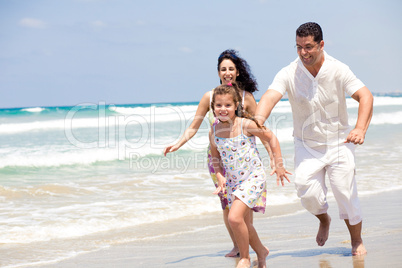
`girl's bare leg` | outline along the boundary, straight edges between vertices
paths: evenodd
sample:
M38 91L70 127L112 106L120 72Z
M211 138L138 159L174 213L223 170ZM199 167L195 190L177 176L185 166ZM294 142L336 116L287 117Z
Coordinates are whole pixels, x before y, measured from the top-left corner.
M259 238L257 233L252 223L252 212L251 212L247 215L246 216L245 221L247 225L249 233L249 242L254 251L256 252L258 261L258 268L266 268L266 259L269 253L269 249L263 245Z
M224 211L223 209L223 217L225 224L226 227L233 243L233 248L230 252L225 255L225 257L238 257L239 255L239 250L236 242L235 237L231 228L229 224L228 217L229 213L229 209L225 209Z
M240 260L238 263L237 268L241 268L245 267L249 268L251 265L249 251L249 233L247 225L245 221L246 216L250 216L250 208L246 206L243 202L236 198L233 203L229 212L228 219L230 226L232 229L240 254Z

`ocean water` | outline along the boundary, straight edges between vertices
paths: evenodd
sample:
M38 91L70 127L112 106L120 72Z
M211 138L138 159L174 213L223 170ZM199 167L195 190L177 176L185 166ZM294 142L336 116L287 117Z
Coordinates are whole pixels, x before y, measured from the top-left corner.
M103 103L85 103L72 107L41 107L0 109L0 267L24 267L34 265L52 263L116 244L145 239L154 239L159 236L174 235L168 227L195 218L215 214L220 217L220 205L217 197L212 194L214 187L208 173L206 159L209 125L206 119L195 137L177 152L163 156L162 152L164 147L177 141L193 119L198 103L111 105ZM402 189L402 144L402 95L375 96L373 117L364 145L356 147L358 189L360 195L374 195L380 192ZM291 108L287 100L282 100L275 108L266 124L278 137L288 170L293 171L293 148ZM270 208L291 206L299 202L292 183L283 188L276 186L275 176L268 178L267 213L262 217L271 217ZM351 125L356 121L358 103L348 98L348 109ZM183 232L205 231L208 226L203 224L183 228ZM259 142L259 149L265 165L270 167L267 154ZM296 213L285 209L283 213Z

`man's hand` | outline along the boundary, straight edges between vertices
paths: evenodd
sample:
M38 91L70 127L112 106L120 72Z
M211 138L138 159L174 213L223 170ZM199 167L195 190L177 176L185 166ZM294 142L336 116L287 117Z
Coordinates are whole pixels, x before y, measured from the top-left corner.
M345 141L345 143L353 143L357 145L358 144L360 145L364 143L365 135L364 131L360 129L356 129L355 127L349 134Z

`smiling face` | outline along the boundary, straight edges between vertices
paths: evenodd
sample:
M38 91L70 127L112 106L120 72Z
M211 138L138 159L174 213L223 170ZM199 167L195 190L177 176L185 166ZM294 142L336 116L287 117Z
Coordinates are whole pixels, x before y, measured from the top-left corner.
M220 95L215 95L214 106L214 112L216 117L222 122L233 122L236 116L235 112L237 108L238 104L234 102L233 97L231 94L218 94Z
M236 80L236 78L239 74L234 63L229 59L225 59L220 63L219 67L218 74L220 78L222 84L226 84L235 82Z
M324 61L324 52L323 54L324 41L321 41L318 43L314 41L314 37L311 35L304 37L296 36L296 42L297 52L302 62L307 69L313 68L318 69L320 68Z

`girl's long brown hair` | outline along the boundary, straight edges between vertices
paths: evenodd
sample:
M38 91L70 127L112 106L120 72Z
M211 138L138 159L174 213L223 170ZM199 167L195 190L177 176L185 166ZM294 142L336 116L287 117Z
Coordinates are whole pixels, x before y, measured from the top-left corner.
M256 123L257 126L261 129L265 129L265 126L261 126L253 116L246 111L245 110L243 106L242 108L242 98L240 93L241 91L237 83L233 82L233 83L226 85L224 84L220 85L214 89L212 99L211 106L214 113L215 114L214 106L215 102L215 97L218 95L223 95L228 94L232 96L234 103L238 103L238 106L235 112L236 116L243 118L249 119Z

